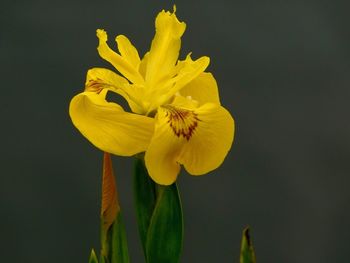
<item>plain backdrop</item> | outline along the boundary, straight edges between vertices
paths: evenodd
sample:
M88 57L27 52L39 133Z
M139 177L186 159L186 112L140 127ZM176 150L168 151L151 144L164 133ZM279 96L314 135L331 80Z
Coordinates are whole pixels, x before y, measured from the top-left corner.
M185 214L185 236L182 262L196 262L213 263L238 262L241 234L244 227L250 224L258 262L309 263L349 262L350 218L349 204L350 198L350 125L349 121L350 77L350 32L349 1L237 0L193 1L177 0L176 5L178 18L187 23L181 54L181 60L191 51L194 59L207 54L212 59L208 70L214 74L219 85L222 104L233 114L236 122L236 134L234 144L222 167L205 176L194 177L182 172L178 180ZM0 262L36 263L87 262L91 247L99 249L99 220L102 153L91 145L72 125L68 113L69 100L84 88L86 71L93 66L112 67L98 56L95 29L100 28L107 30L112 41L117 34L127 34L142 55L147 51L154 34L154 18L161 9L172 10L173 1L95 0L2 0L0 10L1 159L0 194ZM132 158L113 157L123 214L126 225L132 262L144 262L137 233L132 195Z

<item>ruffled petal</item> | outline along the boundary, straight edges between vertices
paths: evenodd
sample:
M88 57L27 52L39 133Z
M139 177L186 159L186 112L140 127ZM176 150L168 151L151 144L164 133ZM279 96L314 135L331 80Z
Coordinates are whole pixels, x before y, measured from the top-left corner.
M141 84L144 83L144 80L138 71L138 70L134 65L130 63L129 59L127 59L113 51L107 44L107 34L104 30L98 29L97 32L97 36L99 39L99 44L98 49L97 47L100 56L104 59L109 62L124 76L133 83ZM125 50L122 49L124 53Z
M153 134L154 126L154 120L148 117L130 113L124 111L118 104L105 101L105 96L108 90L104 90L98 94L94 92L84 92L77 95L71 100L69 111L73 123L77 128L90 142L103 151L117 155L126 156L130 156L146 150Z
M211 73L203 72L201 74L186 85L179 91L182 96L189 97L199 103L199 105L202 105L209 102L217 104L221 105L220 104L220 102L218 88L217 83L215 79Z
M187 171L193 175L199 175L207 173L215 169L222 163L232 144L234 132L234 122L229 112L218 104L208 103L196 109L185 108L174 105L169 105L159 108L155 128L154 134L145 155L145 160L148 171L153 180L159 184L168 185L173 183L176 179L180 169L180 164L183 164Z
M208 66L210 62L210 58L205 56L201 57L197 60L193 61L190 54L189 54L184 61L179 61L179 62L177 66L179 69L177 75L172 80L175 84L173 88L171 90L172 93L178 91L194 79L198 77Z
M185 31L186 25L184 22L179 22L174 11L174 13L166 12L164 11L160 12L156 18L155 25L156 31L155 36L152 42L151 47L148 58L146 77L146 81L150 87L154 87L158 81L166 77L169 77L170 72L172 72L174 68L178 58L181 44L181 37Z

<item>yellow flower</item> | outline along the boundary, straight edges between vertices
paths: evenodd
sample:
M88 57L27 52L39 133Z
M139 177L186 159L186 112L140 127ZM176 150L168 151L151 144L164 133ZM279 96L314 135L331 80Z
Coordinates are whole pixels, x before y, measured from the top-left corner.
M204 71L209 64L209 58L205 56L193 61L190 54L183 60L178 60L181 43L181 39L187 24L178 20L174 13L162 11L157 15L155 22L156 32L149 51L140 59L138 52L128 39L123 34L116 37L119 54L113 51L107 44L107 33L101 29L97 30L97 36L99 40L98 51L100 56L113 65L121 75L104 68L93 68L88 71L85 86L85 91L75 96L70 103L70 115L74 124L79 130L90 142L103 151L117 155L130 156L145 151L145 163L149 174L154 181L160 184L167 185L172 184L176 179L182 164L191 175L201 175L213 170L220 166L228 152L233 141L234 129L234 121L229 112L221 106L219 98L217 84L212 74ZM133 113L127 112L118 104L106 101L106 95L108 91L117 93L126 99Z

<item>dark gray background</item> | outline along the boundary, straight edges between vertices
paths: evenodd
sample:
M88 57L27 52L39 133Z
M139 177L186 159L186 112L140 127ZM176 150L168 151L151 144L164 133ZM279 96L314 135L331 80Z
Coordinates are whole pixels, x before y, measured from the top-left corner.
M237 127L234 145L223 166L206 176L192 177L183 172L179 179L185 215L186 225L183 262L238 262L241 231L248 223L251 227L259 262L315 262L349 262L350 218L349 203L350 163L350 137L349 108L350 62L349 1L280 1L242 0L192 1L178 0L176 15L188 25L183 41L182 58L191 50L194 58L204 55L211 56L210 70L216 76L220 89L222 102L234 115ZM93 66L110 66L97 55L95 28L105 28L113 39L116 34L125 34L132 40L142 54L147 50L154 33L154 17L162 8L171 9L173 3L168 1L81 1L7 0L1 2L0 17L1 128L0 237L1 262L87 262L90 247L99 248L99 212L102 154L83 138L71 124L68 114L68 104L73 95L83 90L86 71ZM127 226L132 262L143 262L140 244L137 236L131 190L132 159L116 157L114 161L124 218Z

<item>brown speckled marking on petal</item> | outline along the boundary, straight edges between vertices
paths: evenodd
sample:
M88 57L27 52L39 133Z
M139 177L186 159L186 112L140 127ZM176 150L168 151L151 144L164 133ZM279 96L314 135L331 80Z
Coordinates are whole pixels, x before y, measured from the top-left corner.
M98 94L105 88L106 88L111 85L106 83L102 80L98 78L94 79L89 79L85 85L85 91L89 91L94 92Z
M182 137L188 140L191 138L195 131L197 127L200 120L198 117L197 113L196 113L192 110L191 110L175 107L171 105L167 105L162 107L166 110L166 116L168 119L167 124L168 122L170 126L177 137Z

